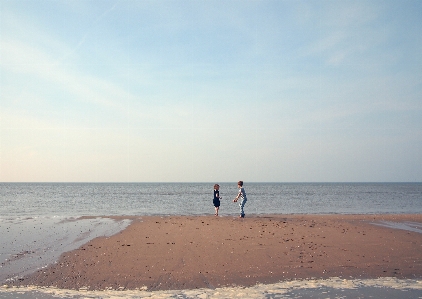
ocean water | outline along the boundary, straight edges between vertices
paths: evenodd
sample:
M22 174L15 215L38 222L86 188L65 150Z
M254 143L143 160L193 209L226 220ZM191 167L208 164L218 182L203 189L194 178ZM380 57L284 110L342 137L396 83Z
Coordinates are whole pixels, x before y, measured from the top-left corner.
M0 183L0 285L6 284L55 262L62 253L77 248L95 237L112 235L130 225L130 220L116 220L99 216L132 215L140 216L159 215L214 215L214 208L212 204L213 190L213 183ZM244 183L248 199L245 209L246 215L285 214L391 214L422 213L422 183ZM297 298L356 297L365 298L374 296L381 299L383 293L390 294L393 290L398 298L422 298L422 280L399 280L391 279L388 284L371 281L325 281L316 286L308 281L297 282L294 286L285 286L285 282L271 286L262 285L247 289L239 288L231 288L216 290L190 290L159 292L148 292L144 290L115 293L91 293L66 290L42 289L33 288L19 289L0 287L0 298L121 298L215 298L228 298L243 294L249 298ZM231 202L237 194L237 183L219 183L221 197L220 216L238 216L238 204ZM421 231L421 225L412 223L404 225L414 230ZM81 216L93 216L89 218L80 219ZM353 285L352 289L343 285ZM392 225L387 222L379 225Z
M213 183L0 183L0 217L5 218L40 217L48 216L67 217L113 215L208 215L215 213L212 205ZM377 214L400 213L422 213L422 183L244 183L248 201L245 207L245 213L258 215L267 214ZM238 205L231 202L237 194L237 183L220 183L221 215L238 214Z

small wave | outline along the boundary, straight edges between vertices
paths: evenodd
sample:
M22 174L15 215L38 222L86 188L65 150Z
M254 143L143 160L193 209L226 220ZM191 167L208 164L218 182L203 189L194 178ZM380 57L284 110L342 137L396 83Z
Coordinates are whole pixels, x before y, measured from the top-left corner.
M129 298L217 298L287 298L318 297L322 296L331 298L342 297L340 298L365 297L385 297L385 293L389 295L388 297L402 296L406 293L406 298L419 298L422 294L422 280L400 279L392 278L367 279L361 279L349 280L337 278L333 278L322 280L297 280L280 282L275 284L259 284L255 286L246 288L239 286L211 289L179 290L157 291L147 291L145 287L137 290L120 290L88 291L87 289L71 290L52 288L39 288L35 286L29 287L10 288L0 287L0 294L10 295L17 299L26 298L30 295L37 296L41 298L101 298L106 299ZM414 297L408 297L413 293Z

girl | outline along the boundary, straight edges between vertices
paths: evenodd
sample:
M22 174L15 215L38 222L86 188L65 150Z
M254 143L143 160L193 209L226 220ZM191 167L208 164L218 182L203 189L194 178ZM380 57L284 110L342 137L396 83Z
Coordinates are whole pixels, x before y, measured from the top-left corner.
M215 184L214 187L214 193L213 204L215 208L215 216L218 216L218 213L220 205L220 201L221 197L219 195L219 187L221 187L217 184Z

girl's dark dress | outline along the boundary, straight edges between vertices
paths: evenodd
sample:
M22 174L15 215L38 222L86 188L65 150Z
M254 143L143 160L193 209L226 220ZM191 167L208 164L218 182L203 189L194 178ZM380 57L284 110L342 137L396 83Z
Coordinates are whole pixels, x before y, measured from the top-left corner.
M219 207L220 206L219 191L220 190L214 190L214 196L213 203L215 207Z

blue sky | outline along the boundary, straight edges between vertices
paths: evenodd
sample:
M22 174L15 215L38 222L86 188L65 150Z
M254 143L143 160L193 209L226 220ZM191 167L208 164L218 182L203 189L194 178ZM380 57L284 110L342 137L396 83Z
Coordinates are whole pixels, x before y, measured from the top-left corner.
M422 0L389 1L257 1L124 1L44 1L0 0L0 181L75 182L228 182L232 181L321 182L422 181Z

